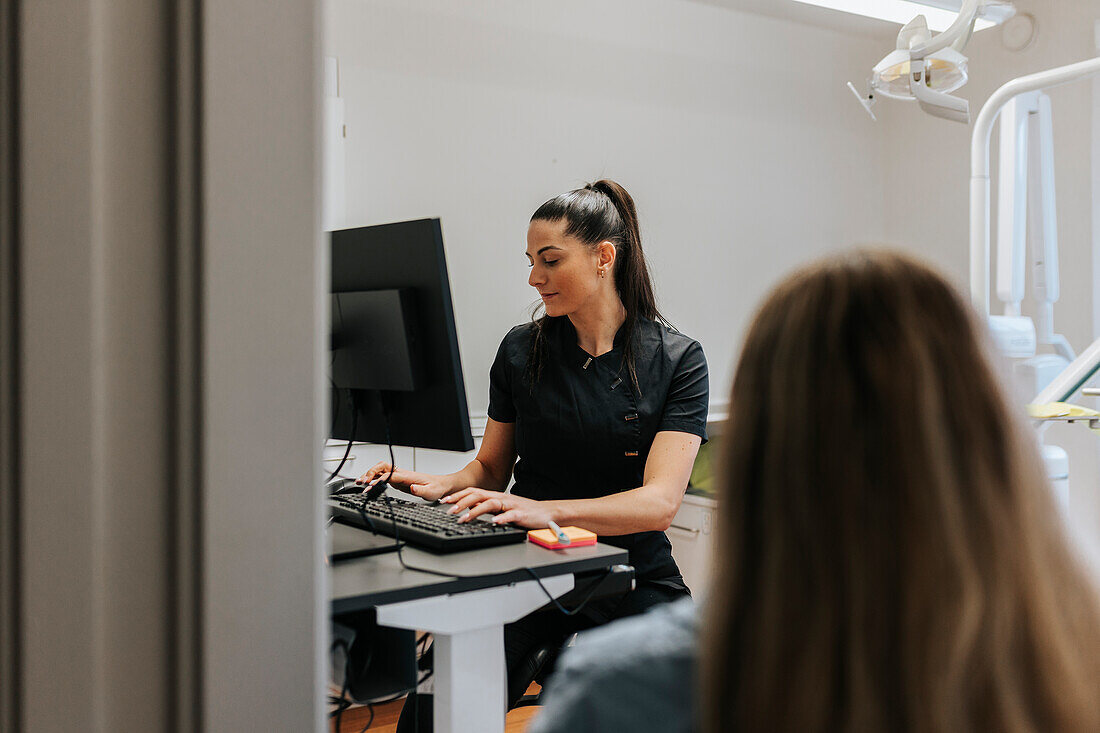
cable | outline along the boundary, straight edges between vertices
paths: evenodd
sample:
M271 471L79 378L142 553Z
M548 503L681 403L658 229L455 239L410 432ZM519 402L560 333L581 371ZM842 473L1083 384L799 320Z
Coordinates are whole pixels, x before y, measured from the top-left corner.
M332 423L328 435L330 436L334 433L337 423L339 415L339 389L330 375L329 380L333 390L337 393L337 398L334 410L333 409ZM335 355L332 360L335 361ZM330 370L332 365L330 363Z
M379 392L379 398L383 419L386 438L390 460L390 470L385 481L387 485L392 477L395 468L395 464L392 439L385 396L384 392Z
M419 720L419 703L418 698L420 685L434 674L434 659L432 666L424 677L420 679L417 685L410 694L413 714L413 731L420 731ZM418 670L420 661L427 650L427 641L430 635L425 633L421 638L419 644L421 648L418 652L417 657L417 664Z
M556 598L550 594L534 571L529 567L522 568L535 580L554 606L562 613L567 616L573 616L579 613L593 597L600 586L614 571L614 566L608 568L598 582L596 582L588 593L576 607L571 610L565 609Z
M353 439L349 439L347 442L346 450L340 462L334 470L325 480L326 485L334 479L345 464L350 453L353 442ZM353 427L355 424L355 420L353 417ZM348 477L340 477L344 479Z
M369 718L366 724L360 731L360 733L364 733L370 728L373 723L375 715L373 704L369 703L367 705L369 712Z
M388 697L373 699L363 703L371 705L383 705L393 702L413 693L416 688L428 680L433 675L430 670L417 680L416 686L404 689Z
M325 482L326 486L338 474L345 464L350 453L354 438L356 436L358 412L355 407L354 392L348 388L347 392L349 405L351 409L352 419L351 431L347 442L347 446L343 457L335 469L328 477Z
M417 688L425 682L431 677L433 672L430 669L425 675L419 678L416 684L412 687L401 691L389 697L371 700L364 703L368 708L369 714L369 718L366 724L359 732L363 733L369 729L373 723L375 716L374 706L387 704L411 695L415 698ZM345 710L352 705L349 701L344 708ZM414 730L418 730L418 725L414 725ZM339 732L339 723L335 729Z
M344 638L336 638L330 648L330 653L342 647L345 653L344 678L338 702L338 708L329 715L336 718L336 731L340 730L341 715L354 703L348 697L350 690L352 677L356 676L353 666L353 661L350 644ZM365 658L360 666L364 672L369 668L373 660L374 648L373 644L367 644Z
M330 717L335 717L335 727L338 732L341 727L342 714L350 705L346 698L350 683L351 663L351 656L350 647L346 640L339 638L334 640L330 648L330 654L334 652L337 648L342 647L345 654L345 672L340 694L340 701L336 710Z

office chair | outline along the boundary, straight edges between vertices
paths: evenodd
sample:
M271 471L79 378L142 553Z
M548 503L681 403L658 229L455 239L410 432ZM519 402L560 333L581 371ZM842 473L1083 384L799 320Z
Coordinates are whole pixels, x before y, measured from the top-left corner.
M510 685L509 700L516 700L513 708L539 705L541 693L525 694L531 683L535 682L544 690L547 682L555 669L557 660L563 650L574 642L576 634L572 633L562 637L548 640L534 648L523 661L515 681Z

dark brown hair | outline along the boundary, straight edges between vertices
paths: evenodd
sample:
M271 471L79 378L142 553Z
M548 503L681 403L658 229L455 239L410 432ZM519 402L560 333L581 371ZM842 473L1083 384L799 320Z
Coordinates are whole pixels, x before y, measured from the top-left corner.
M860 252L820 263L795 273L773 291L759 311L744 343L733 384L720 503L719 568L706 612L703 652L703 724L708 733L735 731L847 732L1100 731L1100 606L1095 588L1068 543L1034 443L1002 396L968 306L942 277L915 260L897 254Z
M609 240L616 248L616 258L612 274L616 289L626 311L624 353L624 362L636 391L638 387L634 357L633 331L638 320L658 320L668 325L657 309L652 283L642 245L637 213L632 197L620 184L608 179L601 179L584 187L558 195L542 204L531 217L531 221L566 221L564 233L592 249ZM532 384L538 380L545 357L544 329L547 317L536 308L534 316L535 330L527 372Z

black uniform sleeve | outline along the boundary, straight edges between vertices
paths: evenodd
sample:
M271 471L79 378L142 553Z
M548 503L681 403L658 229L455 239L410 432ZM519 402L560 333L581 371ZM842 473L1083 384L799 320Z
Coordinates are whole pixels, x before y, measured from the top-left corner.
M509 339L507 335L501 343L489 374L489 396L488 417L498 422L507 423L516 422L516 410L513 397L512 386L512 377L509 356Z
M707 363L700 343L693 341L685 351L674 372L660 421L656 430L684 432L699 436L705 443L707 440L706 423L708 411L709 395L709 380Z

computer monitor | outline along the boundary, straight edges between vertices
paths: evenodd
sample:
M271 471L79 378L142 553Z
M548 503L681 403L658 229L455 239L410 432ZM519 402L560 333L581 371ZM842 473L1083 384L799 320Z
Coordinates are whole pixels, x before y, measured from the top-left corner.
M332 438L463 452L473 450L473 444L439 218L331 231Z

